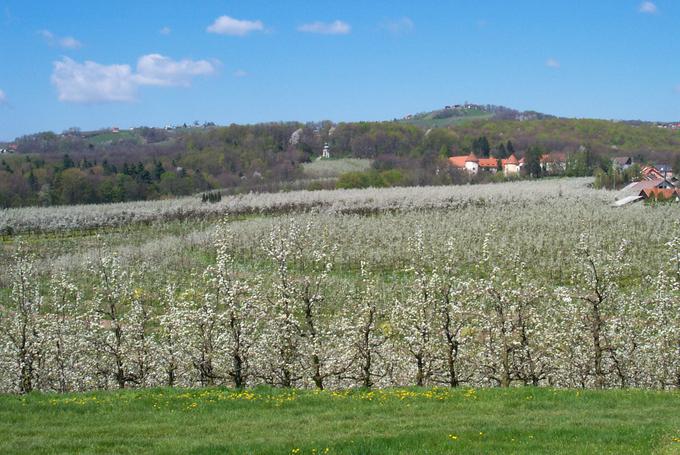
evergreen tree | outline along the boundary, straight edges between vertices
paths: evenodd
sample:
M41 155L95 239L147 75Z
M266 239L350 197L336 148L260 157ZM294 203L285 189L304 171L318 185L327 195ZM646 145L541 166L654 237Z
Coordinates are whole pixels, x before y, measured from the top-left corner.
M62 165L62 169L66 169L73 168L75 165L74 161L72 160L68 154L63 155Z
M481 149L480 152L481 156L484 157L488 158L490 155L490 145L488 140L485 135L481 137L480 144Z
M542 177L542 169L540 160L542 155L542 152L540 148L536 146L531 146L527 151L525 155L525 162L528 173L533 177L538 178Z
M515 151L513 143L509 140L508 139L506 146L507 156L509 156L515 153Z
M14 172L7 162L3 159L1 163L2 165L3 170L11 174Z
M31 169L28 178L28 183L31 189L31 190L36 191L38 190L38 183L36 178L33 172L33 169Z
M490 145L488 140L485 136L481 136L473 141L472 146L472 151L480 157L488 158L490 153Z
M160 181L161 176L165 171L164 167L160 161L156 161L155 164L153 175L154 179L158 181L159 179Z
M506 149L505 145L502 142L497 148L497 150L495 154L495 157L499 159L504 159L508 157L509 156Z

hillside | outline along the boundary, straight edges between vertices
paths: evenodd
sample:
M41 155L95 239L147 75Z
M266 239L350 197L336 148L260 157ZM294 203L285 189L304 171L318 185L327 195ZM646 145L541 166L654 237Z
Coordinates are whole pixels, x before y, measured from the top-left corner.
M661 128L652 123L631 123L592 119L575 119L547 118L520 121L505 120L474 121L449 127L457 138L460 147L465 148L467 139L486 135L492 147L510 139L521 151L532 145L538 145L549 150L571 152L583 145L595 153L610 156L624 155L637 156L639 161L648 160L672 160L680 151L680 129Z
M295 122L221 126L210 124L170 129L141 127L132 130L83 132L74 129L63 133L43 132L18 138L5 153L0 154L0 208L9 207L151 200L199 193L218 189L226 193L375 186L436 185L469 182L470 178L439 170L447 168L445 160L448 156L479 152L479 143L485 144L481 156L505 149L510 141L514 151L520 158L531 147L569 154L586 149L587 169L569 175L586 175L599 167L605 171L612 156L633 156L638 163L665 163L680 169L680 130L674 125L659 125L647 122L618 122L603 120L558 118L534 112L522 112L499 106L463 105L410 116L404 119L386 122L299 123ZM329 148L331 162L315 162L326 144ZM352 178L340 179L342 173L351 174Z
M413 115L410 114L398 120L399 122L413 125L424 128L432 128L445 127L459 125L472 121L494 120L530 120L550 118L555 118L552 116L532 111L527 111L523 112L502 106L488 105L479 105L466 103L462 105L448 105L436 110L420 113Z

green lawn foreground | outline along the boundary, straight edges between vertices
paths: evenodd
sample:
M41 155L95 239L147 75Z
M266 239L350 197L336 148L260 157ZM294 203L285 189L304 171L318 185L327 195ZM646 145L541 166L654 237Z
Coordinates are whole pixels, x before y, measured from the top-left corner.
M59 453L296 454L482 454L503 453L526 454L546 453L555 454L680 454L680 393L632 390L587 391L524 388L502 389L395 389L368 391L321 392L259 388L243 391L224 389L158 389L59 395L55 394L31 394L27 396L0 396L0 453Z

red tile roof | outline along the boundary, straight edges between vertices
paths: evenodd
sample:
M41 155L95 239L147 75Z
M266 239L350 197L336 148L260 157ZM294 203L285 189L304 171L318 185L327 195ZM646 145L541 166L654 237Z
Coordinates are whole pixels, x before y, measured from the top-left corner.
M507 159L503 159L502 162L502 166L511 165L519 165L519 162L514 154L511 154Z
M447 159L450 166L458 168L463 168L465 167L465 163L467 160L467 156L454 156Z
M495 158L481 158L477 161L479 162L479 166L483 168L497 168L498 166L498 160Z
M630 189L638 191L638 190L642 190L655 189L661 186L669 186L664 179L660 179L642 180L638 182L632 183L630 185Z
M552 152L547 154L543 154L540 159L541 163L546 163L555 162L553 163L562 162L566 162L566 154L561 152Z
M659 178L663 178L663 175L659 170L652 166L646 166L641 169L641 174L645 177L651 176L655 176Z
M466 162L479 162L479 161L474 153L470 153L469 155L465 156L453 156L448 159L449 164L453 167L460 168L464 168Z
M663 189L659 188L648 188L644 189L640 192L640 196L646 199L650 198L661 199L669 199L675 197L680 197L680 190L672 188Z

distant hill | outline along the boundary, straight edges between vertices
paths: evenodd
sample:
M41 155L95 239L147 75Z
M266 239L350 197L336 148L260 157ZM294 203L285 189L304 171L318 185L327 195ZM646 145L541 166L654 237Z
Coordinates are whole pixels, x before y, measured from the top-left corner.
M533 111L519 111L502 106L490 105L463 104L461 105L449 105L437 110L415 114L410 114L398 120L398 122L409 124L425 128L445 127L459 125L470 121L489 120L540 120L550 118L555 118L554 116Z
M331 187L345 175L352 175L356 182L367 182L373 186L463 183L455 173L439 172L449 155L465 155L485 144L491 154L512 148L519 157L533 146L546 151L570 154L583 150L587 159L585 174L607 166L613 156L629 156L641 163L669 164L680 172L680 124L561 118L535 112L523 112L500 106L484 106L467 104L409 116L401 120L377 122L303 123L295 122L221 126L211 124L158 128L141 127L122 130L114 127L97 131L81 131L75 127L62 133L44 132L17 138L14 143L0 147L0 208L24 206L114 202L157 199L222 189L231 193L306 187L317 189ZM330 161L316 161L324 149L330 150Z

